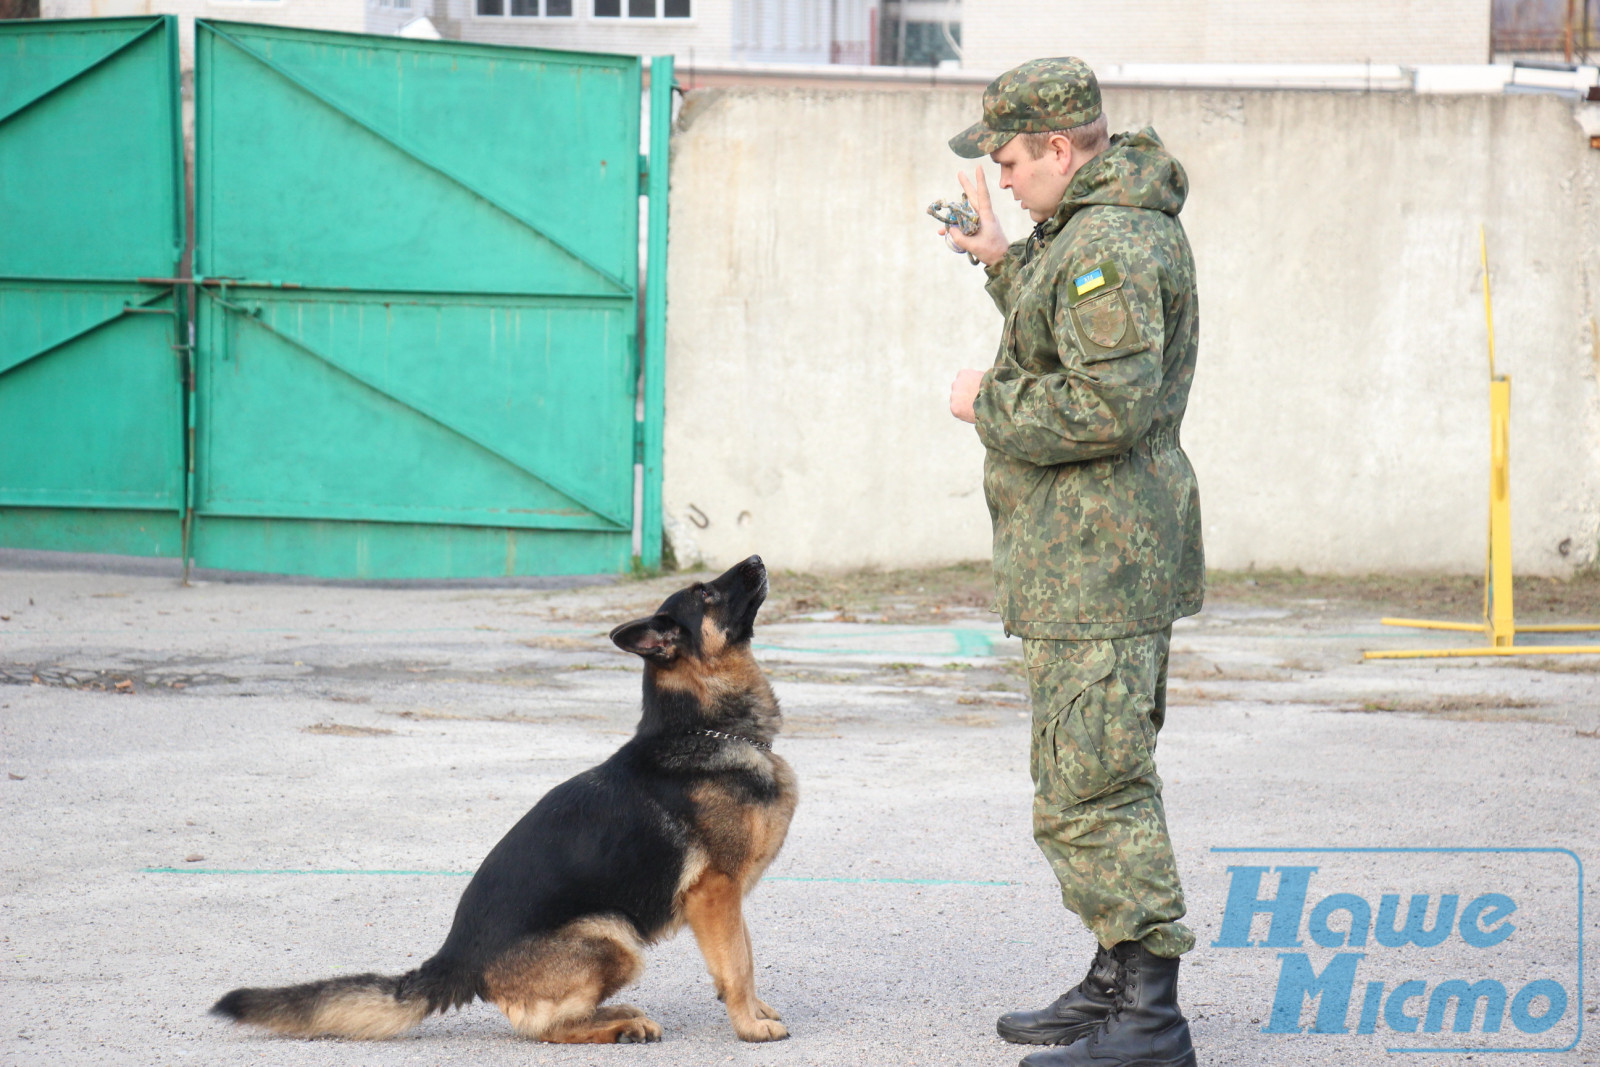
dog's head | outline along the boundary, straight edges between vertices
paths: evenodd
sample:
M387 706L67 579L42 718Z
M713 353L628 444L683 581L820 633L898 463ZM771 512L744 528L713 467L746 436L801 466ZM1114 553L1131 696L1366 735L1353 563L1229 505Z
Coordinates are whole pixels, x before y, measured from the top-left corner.
M609 637L619 647L663 668L684 659L713 660L732 650L747 647L752 637L755 618L768 590L767 571L759 556L751 556L710 582L698 582L669 596L653 615L617 626Z

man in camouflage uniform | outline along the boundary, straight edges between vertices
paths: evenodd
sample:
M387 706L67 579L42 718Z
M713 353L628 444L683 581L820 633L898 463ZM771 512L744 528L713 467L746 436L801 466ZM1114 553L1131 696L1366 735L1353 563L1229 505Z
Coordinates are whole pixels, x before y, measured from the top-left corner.
M987 288L1006 320L993 368L961 371L952 388L951 413L974 425L987 450L984 483L994 529L993 567L1006 631L1022 637L1033 707L1034 835L1062 885L1064 903L1094 932L1100 947L1085 980L1044 1010L1012 1012L998 1020L999 1033L1009 1041L1057 1046L1026 1057L1025 1067L1185 1066L1195 1063L1188 1027L1176 1003L1177 958L1194 946L1166 825L1153 755L1163 718L1171 623L1201 609L1204 581L1197 483L1178 438L1198 350L1195 268L1178 215L1186 197L1187 176L1151 129L1106 138L1098 83L1082 60L1035 60L1002 75L984 93L983 120L949 142L966 159L988 154L1001 168L1000 187L1009 189L1037 224L1031 236L1008 246L993 214L981 168L961 181L982 224L971 236L950 228L948 239L986 264Z

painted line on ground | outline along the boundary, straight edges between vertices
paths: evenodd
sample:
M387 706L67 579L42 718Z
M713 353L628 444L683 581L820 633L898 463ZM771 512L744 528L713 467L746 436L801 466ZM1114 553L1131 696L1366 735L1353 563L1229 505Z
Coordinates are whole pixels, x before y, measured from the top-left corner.
M436 870L314 868L292 869L169 867L145 867L139 873L156 874L263 876L280 875L306 876L351 875L464 877L472 875L474 871ZM819 883L885 885L1002 887L1023 884L1017 882L950 879L875 878L843 877L769 876L762 880L769 882Z

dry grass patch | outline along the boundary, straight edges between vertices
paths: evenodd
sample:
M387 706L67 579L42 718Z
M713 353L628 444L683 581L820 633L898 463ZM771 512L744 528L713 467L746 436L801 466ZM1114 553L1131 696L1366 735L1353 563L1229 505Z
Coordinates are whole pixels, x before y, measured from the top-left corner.
M1521 669L1560 674L1600 674L1600 651L1595 655L1564 655L1507 657L1508 662L1499 665Z
M1188 706L1235 700L1236 696L1231 691L1201 688L1173 687L1169 685L1167 693L1167 702L1169 706Z
M302 732L313 734L347 737L373 737L393 735L395 731L384 728L359 726L333 722L323 722L304 727Z
M1543 703L1489 694L1472 695L1444 695L1421 698L1376 698L1365 701L1356 710L1368 712L1431 713L1446 711L1508 710L1545 707Z
M605 715L564 710L553 710L546 714L532 714L516 712L499 715L454 713L431 708L421 708L398 711L388 711L383 714L406 720L419 721L459 721L546 725L556 722L609 722L609 718Z
M997 726L997 721L993 716L975 713L967 713L965 714L953 714L940 716L938 721L945 724L968 727L989 728Z
M1382 616L1468 621L1480 620L1483 610L1482 575L1308 575L1298 571L1209 571L1207 602L1303 608L1313 601L1323 601L1322 608L1355 608ZM1530 576L1516 576L1513 589L1518 618L1522 621L1600 621L1600 572L1565 579Z
M801 667L764 668L764 672L770 680L777 682L839 685L856 683L862 681L866 674L855 672L847 673L834 670L813 669Z
M1547 708L1545 703L1489 694L1470 694L1412 698L1374 698L1357 705L1333 705L1332 710L1360 713L1387 713L1418 714L1458 721L1485 722L1552 722L1548 717L1531 713L1529 709Z
M528 647L543 650L570 651L589 651L602 646L602 638L597 635L585 637L566 635L538 635L519 640L519 644ZM608 648L610 643L606 642Z
M937 624L954 620L993 619L994 593L990 565L985 561L922 569L876 569L824 574L777 571L771 574L771 591L758 625L820 616L837 621L867 621L903 624ZM1482 615L1481 575L1309 575L1295 571L1213 571L1208 574L1207 604L1284 608L1299 617L1337 612L1474 621ZM523 613L550 620L589 623L621 621L650 613L670 592L714 575L709 570L676 573L579 589L496 594L492 600L517 602ZM1519 577L1514 582L1519 617L1526 621L1600 621L1600 576L1599 572L1570 579Z
M1182 653L1172 656L1169 662L1168 677L1188 681L1235 681L1268 682L1293 680L1289 669L1255 665L1234 667L1226 667L1219 663L1191 653Z

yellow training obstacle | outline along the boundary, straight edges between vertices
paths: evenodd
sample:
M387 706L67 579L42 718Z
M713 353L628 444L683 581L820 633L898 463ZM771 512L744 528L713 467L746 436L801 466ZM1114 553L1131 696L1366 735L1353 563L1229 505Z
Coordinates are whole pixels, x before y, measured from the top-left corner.
M1382 625L1424 629L1477 632L1487 635L1488 647L1364 652L1364 659L1383 659L1572 654L1600 654L1600 644L1571 646L1543 645L1515 645L1516 633L1555 633L1600 632L1600 624L1570 624L1519 626L1514 623L1509 486L1509 449L1510 379L1495 372L1494 332L1485 236L1480 226L1480 255L1487 326L1490 376L1491 466L1488 547L1485 576L1483 623L1463 623L1397 618L1381 618Z

